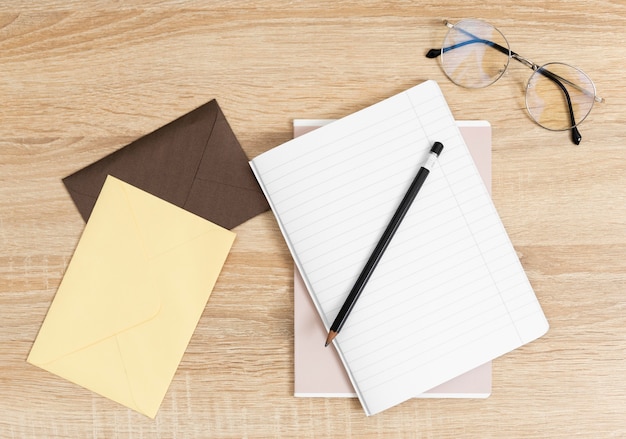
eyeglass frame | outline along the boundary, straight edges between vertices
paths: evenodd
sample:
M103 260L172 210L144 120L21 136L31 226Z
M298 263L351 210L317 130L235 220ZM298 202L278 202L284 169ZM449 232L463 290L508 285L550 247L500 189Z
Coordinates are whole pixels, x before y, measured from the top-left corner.
M585 116L580 122L576 123L570 96L564 84L567 84L577 89L585 94L589 94L588 90L582 88L568 80L548 70L541 66L520 55L512 50L497 43L481 38L462 28L457 29L473 39L466 41L447 47L443 47L439 49L430 49L426 54L427 58L436 58L446 52L469 44L478 43L485 44L493 48L506 55L509 60L512 58L534 71L543 75L555 83L563 92L566 98L571 122L571 140L576 145L580 144L582 137L577 127L584 120L591 110ZM595 85L591 79L583 72L579 69L568 64L564 64L577 70L585 75L589 79L593 89L593 98L594 102L602 103L606 101L597 95ZM510 62L507 63L498 77L487 86L496 82L505 72ZM444 25L451 29L456 27L456 25L447 20L443 20ZM494 26L483 20L473 19L476 21L480 21L492 27L497 30ZM533 117L532 119L544 128L548 129L537 122ZM501 34L506 42L508 46L506 38Z

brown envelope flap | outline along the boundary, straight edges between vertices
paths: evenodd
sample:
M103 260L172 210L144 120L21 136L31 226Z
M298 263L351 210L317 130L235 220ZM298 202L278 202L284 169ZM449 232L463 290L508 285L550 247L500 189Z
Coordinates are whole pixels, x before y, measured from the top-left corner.
M249 167L247 159L216 101L213 100L62 180L83 218L88 219L107 175L112 175L169 202L192 212L226 228L232 228L268 209L268 205ZM197 175L202 175L202 182L195 182Z
M269 209L268 203L259 186L257 181L252 172L245 154L234 135L230 135L232 131L224 115L219 111L215 121L212 134L198 168L197 173L184 208L205 218L211 216L214 222L228 228L236 227L240 222L242 218L248 218Z

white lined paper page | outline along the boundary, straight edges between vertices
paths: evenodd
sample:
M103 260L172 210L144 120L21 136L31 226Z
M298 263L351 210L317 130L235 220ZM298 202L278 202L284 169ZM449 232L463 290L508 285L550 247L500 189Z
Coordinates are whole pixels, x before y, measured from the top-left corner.
M429 81L268 151L250 162L268 199L293 256L325 325L329 327L434 141L443 142L444 149L336 340L337 348L367 415L380 412L514 349L546 333L547 322L437 83Z

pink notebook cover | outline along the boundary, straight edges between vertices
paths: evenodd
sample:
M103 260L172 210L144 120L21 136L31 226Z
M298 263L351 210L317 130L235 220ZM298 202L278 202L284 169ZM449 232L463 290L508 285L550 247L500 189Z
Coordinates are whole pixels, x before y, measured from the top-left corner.
M327 333L297 269L294 269L294 361L295 377L294 396L299 397L357 397L334 346L324 347ZM491 393L491 361L415 397L419 398L487 398ZM491 125L485 121L458 121L457 123L487 188L491 190ZM295 119L294 124L294 138L333 121L327 120Z

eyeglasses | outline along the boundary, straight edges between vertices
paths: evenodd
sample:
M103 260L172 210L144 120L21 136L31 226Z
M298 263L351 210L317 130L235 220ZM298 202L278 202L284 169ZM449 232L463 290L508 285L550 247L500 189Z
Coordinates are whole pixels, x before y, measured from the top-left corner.
M505 73L511 58L532 69L533 73L527 83L525 97L526 107L531 118L539 125L549 130L558 131L571 130L572 140L577 146L582 139L577 127L589 114L595 102L601 103L605 100L596 95L596 89L594 83L583 71L564 63L553 62L540 66L510 50L509 43L499 30L487 22L476 19L465 19L453 25L445 19L444 23L449 29L444 39L442 49L430 49L425 57L432 58L441 57L441 67L450 80L456 84L468 88L481 88L491 85Z

